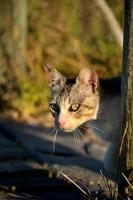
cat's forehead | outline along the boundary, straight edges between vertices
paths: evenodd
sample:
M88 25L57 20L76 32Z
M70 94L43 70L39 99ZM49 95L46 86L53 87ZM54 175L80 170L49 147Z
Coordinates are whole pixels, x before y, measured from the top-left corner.
M60 103L65 102L69 103L67 104L72 103L79 103L81 102L83 98L82 97L78 91L76 91L75 84L75 83L71 84L66 84L60 93L58 97Z
M70 85L66 84L63 88L61 92L59 94L58 98L60 102L65 101L66 101L70 102L71 98L71 91L72 85Z

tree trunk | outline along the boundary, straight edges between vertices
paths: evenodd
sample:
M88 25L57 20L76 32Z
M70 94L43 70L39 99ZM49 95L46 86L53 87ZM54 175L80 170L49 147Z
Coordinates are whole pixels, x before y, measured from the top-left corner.
M24 72L26 71L25 55L26 35L27 16L26 7L26 0L0 0L0 71L5 70L3 69L7 69L11 76L12 75L19 71Z
M123 61L122 70L122 121L121 119L122 125L122 132L125 135L124 140L123 146L121 154L121 159L119 175L119 179L118 186L120 195L124 195L124 199L128 198L126 193L128 192L128 195L131 195L130 192L133 193L133 191L132 187L124 177L122 174L122 171L125 176L126 176L130 183L131 182L133 181L133 1L131 0L125 0L125 8L124 37Z

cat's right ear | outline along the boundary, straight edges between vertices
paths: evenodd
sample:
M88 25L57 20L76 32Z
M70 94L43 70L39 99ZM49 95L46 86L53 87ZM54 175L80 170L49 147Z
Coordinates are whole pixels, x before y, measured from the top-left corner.
M82 68L79 74L79 75L76 80L77 84L80 83L78 84L83 85L87 87L92 89L93 93L94 92L98 89L99 85L99 82L97 73L89 68L85 67L83 68Z
M47 74L48 74L49 82L49 87L52 89L50 90L57 91L58 91L62 89L63 88L66 81L66 79L63 75L50 65L48 64L44 66L44 68Z

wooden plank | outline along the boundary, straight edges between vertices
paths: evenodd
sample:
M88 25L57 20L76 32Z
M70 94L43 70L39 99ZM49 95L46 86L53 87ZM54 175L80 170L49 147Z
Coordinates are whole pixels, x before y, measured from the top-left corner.
M8 160L11 159L20 159L27 158L31 158L33 157L27 149L26 151L26 149L14 146L10 146L6 147L8 146L4 147L6 146L2 147L0 145L0 158L1 160L5 159L3 160L8 159Z
M11 139L11 140L18 141L26 147L33 150L33 147L39 150L45 151L49 153L52 153L53 151L53 144L54 138L54 134L53 132L53 137L50 137L49 134L54 129L51 129L36 127L34 125L30 126L17 123L15 123L8 121L0 121L0 128L3 132L5 136ZM62 134L58 134L58 139L56 142L56 147L55 151L58 153L61 152L64 154L75 154L77 150L73 144L73 135ZM67 140L68 142L66 143L65 141ZM63 144L63 145L61 144L62 142ZM59 144L58 142L59 139Z
M8 172L21 171L25 171L33 169L43 169L44 167L44 165L42 166L36 162L32 160L27 161L17 160L14 160L10 161L0 162L0 172Z
M47 177L47 173L50 173L46 170L34 171L33 169L33 171L21 172L22 171L11 173L7 173L5 177L3 173L2 176L0 180L0 187L1 191L3 190L7 193L2 194L1 196L3 197L2 200L5 199L32 199L50 199L55 199L53 200L59 199L68 200L68 196L70 198L79 200L84 199L82 195L80 195L80 191L73 185L69 184L65 181L61 179L51 178Z
M45 134L43 134L43 137L40 137L39 132L36 131L36 135L33 134L32 129L30 130L24 130L22 125L18 127L18 126L19 125L15 124L10 123L12 122L0 121L0 127L2 131L4 134L5 135L12 140L20 142L22 146L28 150L33 156L38 163L43 164L46 160L44 159L44 155L49 153L52 154L53 140L52 142L47 139L47 136L45 139ZM73 156L73 155L75 152L71 149L63 145L56 143L56 150L57 154L61 156L61 151L62 153L62 155L66 155ZM40 151L41 149L43 152L42 154ZM43 154L43 158L42 156ZM73 148L73 145L72 146Z
M62 170L66 173L72 177L77 177L77 173L78 174L78 178L85 180L86 176L90 177L91 180L96 180L101 177L100 173L100 169L104 169L102 167L102 159L106 150L105 146L102 144L103 145L98 144L98 148L90 149L93 153L89 155L85 153L85 152L82 145L81 148L78 153L76 149L72 135L68 134L58 136L58 141L56 141L56 143L55 154L52 153L52 148L51 150L52 143L46 136L46 131L49 131L48 130L44 128L40 128L37 126L23 125L19 125L19 124L6 121L0 121L0 127L7 137L20 142L24 148L28 150L33 156L36 161L42 166L46 164L47 163L49 167L56 171L57 172L61 170ZM84 143L80 144L83 145Z
M62 192L63 191L58 192L54 191L49 191L51 192L42 192L36 193L38 192L26 193L14 193L16 194L12 193L6 193L2 195L2 198L0 198L2 200L63 200L61 199L65 200L69 200L67 199L74 200L85 200L87 199L80 194L81 193L75 192L64 191Z
M66 191L64 190L74 191L75 187L60 179L56 179L47 177L28 177L23 178L19 177L21 178L5 179L0 179L0 186L1 190L2 188L8 191L12 190L13 185L15 189L15 190L20 192L41 191Z
M6 137L4 136L2 132L0 132L0 148L2 146L6 146L6 147L10 146L14 146L14 143Z
M41 200L47 199L51 199L55 200L59 199L68 200L68 198L72 199L81 200L85 199L77 189L73 186L69 184L65 183L61 180L51 179L53 180L46 178L48 179L43 178L45 179L41 180L41 184L29 185L30 184L29 180L27 184L26 180L20 180L15 182L13 181L11 182L8 180L11 183L7 186L9 187L3 186L3 187L6 192L6 194L2 196L4 197L5 195L5 199L17 199L21 198L22 200L27 199L29 200L30 198L33 199L33 198L37 200L38 199L43 199ZM36 180L32 179L31 181L35 183L35 181L39 181L40 184L40 181L38 177L38 180ZM19 181L20 181L25 184L19 184ZM17 191L12 191L10 190L15 190Z

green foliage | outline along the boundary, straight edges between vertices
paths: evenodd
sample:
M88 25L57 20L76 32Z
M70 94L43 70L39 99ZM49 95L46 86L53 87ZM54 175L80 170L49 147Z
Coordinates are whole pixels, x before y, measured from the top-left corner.
M75 36L80 36L81 34L81 23L82 9L82 5L81 0L77 0L75 4L75 1L71 0L67 0L69 1L65 1L66 7L67 18L66 23L66 31L71 33Z
M48 105L47 101L49 96L49 91L46 87L45 89L40 85L32 80L33 81L27 81L21 82L20 87L20 92L17 96L16 99L13 104L14 108L19 110L19 112L23 113L25 115L35 115L41 113L45 113L48 109Z
M49 96L49 92L47 84L45 80L46 76L42 69L45 62L53 65L66 75L70 77L76 76L83 64L96 69L100 77L111 77L119 74L121 70L121 51L114 40L99 10L91 0L51 0L29 0L27 3L28 20L27 18L27 51L25 58L27 69L27 77L26 75L22 78L22 74L18 73L17 72L18 86L20 93L19 95L15 95L9 103L12 104L15 109L22 113L26 113L28 115L35 115L38 113L47 111L48 107L47 100L47 96ZM121 0L107 0L108 3L114 12L121 26L123 22L123 5ZM17 93L14 89L13 93Z

